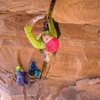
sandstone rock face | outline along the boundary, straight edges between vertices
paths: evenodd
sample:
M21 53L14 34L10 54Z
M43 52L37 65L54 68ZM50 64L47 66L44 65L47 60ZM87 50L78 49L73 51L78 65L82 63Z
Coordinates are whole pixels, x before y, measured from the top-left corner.
M0 0L0 13L19 13L23 14L28 13L29 14L33 14L37 13L42 12L46 13L48 9L50 4L50 0L46 0L44 3L44 0L35 0L37 1L33 0L25 0L19 1L21 0L14 1L16 0L11 0L3 1L5 0Z
M84 25L78 25L66 24L62 24L60 25L61 33L62 33L60 39L60 47L58 52L55 58L53 58L52 59L52 67L50 72L50 77L53 77L58 79L65 80L69 79L72 80L76 78L87 76L94 77L100 76L99 69L100 63L100 56L99 58L100 52L100 40L98 32L91 33L91 29L93 28L90 28L90 32L83 29ZM54 59L56 59L56 62L54 62L53 63ZM73 76L72 74L73 72Z
M36 65L42 65L42 57L38 51L39 50L35 50L29 42L23 30L24 27L27 22L28 21L35 16L37 16L34 14L46 14L48 10L50 3L50 1L48 0L44 2L43 0L35 1L36 0L26 1L19 1L11 0L5 1L1 0L0 3L0 24L1 22L0 29L0 100L18 100L23 100L30 99L30 96L28 99L27 95L25 98L25 92L22 91L25 91L23 87L19 87L16 83L15 73L15 69L17 65L22 64L23 68L23 69L27 71L32 60L33 59L35 59L36 63L39 59L41 61ZM36 98L37 92L36 91L35 95ZM41 22L40 21L39 26L41 25ZM33 50L34 52L34 57L33 54ZM35 88L39 89L38 87ZM38 24L37 27L38 29ZM26 86L25 88L27 88ZM42 23L43 25L43 22ZM40 27L39 28L40 30ZM41 30L40 31L41 33Z
M46 14L48 10L50 4L50 0L29 0L31 1L25 0L21 0L23 1L17 0L18 1L13 0L9 0L5 2L2 0L0 2L0 59L0 100L37 100L73 100L73 98L76 100L100 100L99 93L100 95L100 78L88 79L94 77L100 77L100 26L96 24L100 24L99 15L100 15L99 10L99 0L92 1L90 5L90 0L84 1L79 0L75 1L63 0L64 1L57 0L53 14L54 19L59 22L63 22L63 24L59 24L61 34L59 39L60 43L60 47L56 55L50 56L50 61L48 64L48 68L50 64L50 71L47 76L48 80L37 80L31 87L27 86L21 87L16 84L16 80L15 71L16 66L20 64L22 65L24 70L27 71L33 58L36 62L38 67L42 70L43 59L42 55L33 47L27 38L23 29L28 20L39 14ZM42 20L35 24L33 30L36 34L42 32L42 27L44 20ZM66 87L70 84L74 84L76 80L78 80L82 78L87 78L76 82L75 86ZM95 9L98 5L98 7L95 11L94 6L95 4ZM75 13L79 16L74 16ZM60 9L64 9L61 12ZM89 11L91 13L85 13ZM73 24L67 24L69 23L75 23ZM95 25L89 25L93 23Z
M62 0L57 0L54 11L53 15L56 20L57 21L63 23L69 23L84 24L91 24L100 25L100 1L98 0L66 0L60 1Z
M100 89L100 85L95 85L91 86L82 86L82 88L80 87L81 88L77 88L74 86L75 87L72 86L66 87L62 89L60 93L55 100L99 100L100 98L99 94L99 90L97 89ZM93 89L94 88L96 89Z
M0 29L0 61L0 67L2 67L7 70L13 72L15 71L15 68L12 67L18 65L18 60L20 57L22 64L23 62L25 66L27 66L26 63L29 62L32 56L33 50L33 48L29 48L28 49L29 45L32 47L25 35L23 29L28 20L32 18L34 15L32 14L43 14L47 13L48 7L49 9L50 1L48 0L45 2L42 0L37 1L33 0L30 1L26 0L19 1L11 0L6 1L2 0L0 2L0 14L1 12L0 19L0 24L1 22ZM28 54L27 56L25 55ZM31 15L28 15L29 14ZM25 61L26 60L28 61Z

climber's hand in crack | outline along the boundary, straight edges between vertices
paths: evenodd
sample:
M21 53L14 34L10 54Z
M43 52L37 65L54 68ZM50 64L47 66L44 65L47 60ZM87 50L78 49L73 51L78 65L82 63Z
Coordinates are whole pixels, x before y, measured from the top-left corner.
M44 15L39 15L37 16L31 20L34 22L35 22L39 20L44 18L46 16Z
M28 23L32 28L34 24L38 21L44 18L46 16L44 15L39 15L31 19Z

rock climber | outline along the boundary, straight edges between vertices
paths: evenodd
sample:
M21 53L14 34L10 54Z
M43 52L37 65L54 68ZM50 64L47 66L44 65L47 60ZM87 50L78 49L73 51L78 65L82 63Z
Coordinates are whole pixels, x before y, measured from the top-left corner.
M23 85L28 84L27 80L26 79L26 72L22 70L22 69L20 65L19 64L16 68L16 83L19 85Z
M30 76L34 76L37 80L38 79L41 73L40 69L37 67L35 61L32 61L32 62L28 71L28 73Z
M29 72L25 72L19 64L16 68L16 83L19 85L23 85L28 84L28 80L27 76L30 77L31 76L35 78L33 79L38 79L41 73L40 69L36 66L35 61L32 61L32 62L28 71Z
M32 33L32 28L37 21L39 21L39 20L44 18L44 15L40 15L36 17L29 21L24 28L24 30L27 36L34 48L36 48L40 50L44 50L48 52L54 53L58 50L59 46L59 42L57 38L57 31L56 31L53 21L53 19L50 15L47 21L48 25L48 29L46 29L40 34L39 35L37 38L33 32ZM47 56L43 58L46 60L48 59L48 56L45 54L43 55Z

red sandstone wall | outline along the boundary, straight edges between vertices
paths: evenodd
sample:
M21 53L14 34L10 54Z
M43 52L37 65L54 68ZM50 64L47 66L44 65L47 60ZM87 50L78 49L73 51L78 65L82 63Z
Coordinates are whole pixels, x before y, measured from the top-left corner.
M33 84L32 90L31 90L35 98L38 92L40 86L38 85L41 83L41 89L45 90L45 92L42 91L40 96L41 100L54 100L55 96L57 96L59 91L61 91L61 88L65 86L69 83L81 78L90 77L100 77L100 71L99 73L100 67L100 25L99 27L100 21L100 15L99 8L100 10L99 4L100 6L99 0L94 0L90 1L90 0L85 1L81 0L77 0L73 1L69 0L62 0L64 1L57 0L56 4L54 9L53 16L55 20L62 23L63 24L59 24L60 30L61 30L60 43L60 47L56 55L57 56L51 56L50 58L50 62L51 68L48 75L49 80L45 82L38 82L34 85ZM39 50L34 49L28 40L23 30L24 27L28 20L37 15L38 14L46 14L48 10L50 4L50 0L36 0L38 1L32 0L21 0L23 1L17 0L18 1L13 0L9 0L5 2L6 1L2 0L0 2L0 58L0 87L4 87L0 90L6 90L6 94L2 92L1 94L0 92L1 98L1 100L3 100L3 98L8 98L8 97L12 100L16 98L16 100L20 99L23 100L25 99L23 91L23 87L21 88L16 85L15 80L15 67L20 63L22 64L24 69L27 71L32 59L34 59L37 63L40 68L42 67L43 60L42 55L37 51ZM41 28L43 24L43 20L36 25L35 26L34 31L37 32L41 32ZM30 95L28 87L26 87L27 95L28 96L27 100L31 99L30 98ZM59 95L56 99L56 100L60 100L60 99ZM49 88L48 86L49 83ZM84 99L87 100L89 99Z

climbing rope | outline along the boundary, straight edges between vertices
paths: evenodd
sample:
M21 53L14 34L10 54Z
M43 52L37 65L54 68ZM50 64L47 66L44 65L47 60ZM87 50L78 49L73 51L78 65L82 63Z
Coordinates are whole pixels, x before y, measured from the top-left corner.
M51 67L50 63L49 63L49 58L48 56L44 50L40 50L40 53L43 55L44 61L42 66L42 71L41 71L40 79L42 78L43 74L44 71L46 71L46 75L44 77L46 79L50 69ZM47 15L47 21L48 21L49 17L53 16L51 15L54 7L56 0L51 0L51 4L50 4L50 7ZM44 28L46 28L43 30L48 29L48 22L45 22L45 24L44 24ZM46 71L47 68L47 64L49 67L48 67L48 70ZM49 64L49 65L48 64Z
M40 78L41 79L43 75L43 73L47 67L47 62L45 61L44 60L43 64L41 73Z

